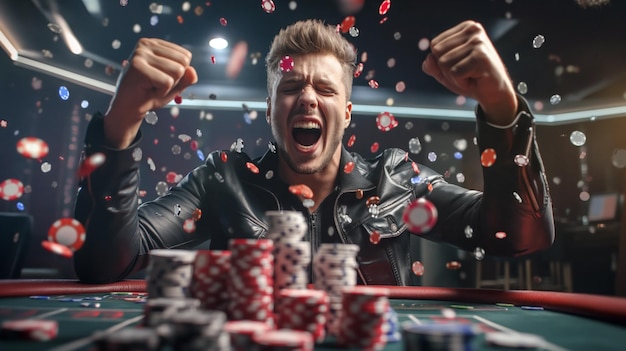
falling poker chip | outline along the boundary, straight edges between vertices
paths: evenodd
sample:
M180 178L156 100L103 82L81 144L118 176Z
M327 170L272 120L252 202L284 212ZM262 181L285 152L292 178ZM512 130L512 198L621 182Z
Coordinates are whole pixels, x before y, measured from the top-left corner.
M51 225L48 231L48 241L60 244L69 248L72 252L81 248L85 240L86 234L84 226L77 220L73 218L60 218Z
M96 169L104 164L106 157L104 153L97 152L91 155L84 160L79 167L78 173L79 177L85 177L92 173Z
M67 258L71 258L73 255L73 251L66 246L63 245L55 242L45 240L41 242L42 247L51 252L62 256Z
M406 208L403 214L403 221L407 224L409 232L416 234L422 234L432 229L437 222L438 216L438 212L436 206L430 201L424 198L419 198L409 204Z
M491 167L495 162L497 157L495 149L491 148L486 148L481 154L481 163L483 167Z
M314 194L311 188L304 184L296 184L298 185L293 185L289 186L289 191L294 194L298 196L301 196L306 199L312 199L314 195Z
M17 142L16 147L18 153L27 158L36 159L40 159L48 155L49 148L48 144L43 140L39 138L33 137L24 137Z
M382 112L377 116L376 121L376 122L378 129L385 132L390 130L398 126L398 122L392 114L388 112Z
M24 187L23 183L19 180L13 178L9 178L0 183L0 198L8 201L15 200L21 197L24 191Z
M382 1L379 7L379 13L380 15L384 15L387 13L391 6L391 1L389 0L386 0Z
M276 8L274 2L271 0L262 0L261 2L261 6L263 10L267 13L272 13L274 12Z
M290 72L294 67L294 59L287 55L282 58L279 65L281 70L284 72Z

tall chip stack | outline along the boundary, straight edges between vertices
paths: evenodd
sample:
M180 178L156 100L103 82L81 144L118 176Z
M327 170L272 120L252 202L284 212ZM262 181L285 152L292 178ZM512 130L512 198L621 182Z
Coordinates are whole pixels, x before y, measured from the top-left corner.
M278 296L281 289L306 289L309 282L308 275L308 268L311 263L311 249L310 242L303 241L308 229L307 220L301 212L295 211L267 211L266 215L269 221L269 229L266 238L273 241L274 245L274 250L273 252L275 260L274 276L275 282L275 294Z
M316 289L326 291L329 298L329 311L327 323L327 329L330 334L337 335L336 323L342 307L342 289L346 287L351 287L356 285L357 281L357 274L356 270L358 267L356 256L359 251L359 246L352 244L321 244L313 259L314 286Z
M231 268L228 274L228 291L230 298L227 314L230 320L247 320L264 322L273 327L275 324L273 315L274 303L274 285L273 274L274 270L273 241L268 239L245 239L230 239L229 244L229 250L231 254Z
M146 275L147 292L149 298L187 298L191 297L189 289L191 283L193 268L196 252L188 250L168 249L156 249L149 252L150 257Z
M194 263L192 280L190 288L190 292L192 297L200 300L202 308L208 310L215 310L227 312L230 297L228 290L228 280L231 263L231 252L226 250L198 250L196 256Z

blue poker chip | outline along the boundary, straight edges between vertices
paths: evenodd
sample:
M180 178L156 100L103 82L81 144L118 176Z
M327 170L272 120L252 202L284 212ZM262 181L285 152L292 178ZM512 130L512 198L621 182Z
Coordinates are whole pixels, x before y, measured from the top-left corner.
M390 307L388 311L385 316L386 330L386 334L387 342L397 342L401 340L400 326L399 324L397 312L392 308Z
M406 322L402 324L402 338L405 351L442 350L471 350L471 340L480 332L476 325L464 323L435 323L419 324L412 322Z

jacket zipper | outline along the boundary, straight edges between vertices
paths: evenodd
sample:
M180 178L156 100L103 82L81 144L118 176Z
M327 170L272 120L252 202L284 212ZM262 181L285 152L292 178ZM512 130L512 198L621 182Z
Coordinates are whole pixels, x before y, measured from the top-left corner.
M314 258L317 251L317 243L318 239L316 223L317 221L317 215L314 211L314 213L309 213L310 229L310 235L311 235L310 239L311 255L312 259ZM309 264L309 275L311 278L311 283L314 284L315 280L313 269L313 264Z
M539 209L540 211L540 207L538 202L533 188L528 177L527 168L522 169L522 176L525 188L531 202L531 204L535 212L536 216L540 216ZM534 131L532 127L528 127L528 138L525 150L525 155L530 163L530 158L531 148L533 144L534 136Z
M337 208L339 200L340 197L345 194L349 192L345 191L347 192L342 191L335 199L335 203L333 207L333 212L334 222L338 224L339 220L337 214L338 214L338 210ZM343 244L347 244L347 239L344 235L344 234L342 230L343 229L338 226L337 227L338 234ZM360 266L357 267L357 272L362 281L364 285L368 285L366 280L361 270ZM368 191L374 188L372 187L373 188L363 189L363 191Z

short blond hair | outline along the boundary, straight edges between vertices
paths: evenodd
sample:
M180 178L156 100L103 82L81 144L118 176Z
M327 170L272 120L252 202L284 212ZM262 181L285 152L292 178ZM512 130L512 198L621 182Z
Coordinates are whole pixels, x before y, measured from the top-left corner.
M280 62L284 56L288 55L309 54L319 53L326 54L331 54L338 59L343 69L344 75L344 83L346 87L346 95L349 100L351 95L353 79L356 66L356 51L353 45L346 40L337 30L336 26L328 25L320 20L312 19L298 21L281 30L274 38L270 47L270 50L266 58L267 82L268 95L271 94L272 87L280 75Z

